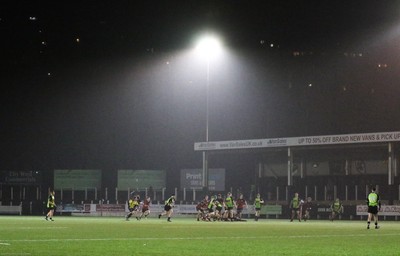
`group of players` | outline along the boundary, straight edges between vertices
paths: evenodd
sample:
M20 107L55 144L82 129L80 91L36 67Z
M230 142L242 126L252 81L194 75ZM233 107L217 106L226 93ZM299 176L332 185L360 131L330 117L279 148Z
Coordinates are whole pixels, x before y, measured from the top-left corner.
M247 203L242 194L240 194L238 199L234 200L231 192L229 191L224 199L221 194L213 196L209 199L209 196L205 196L203 200L196 205L197 216L197 220L209 221L213 220L238 221L242 221L242 212L247 207ZM128 202L129 213L124 217L128 221L133 215L138 221L143 217L146 218L150 213L150 206L151 200L149 196L142 202L139 195L132 194ZM165 215L167 217L167 221L171 222L171 216L173 212L173 208L175 201L175 195L171 195L165 202L164 211L157 216L160 218ZM261 205L265 202L260 196L260 194L257 194L254 204L255 208L255 220L258 221L260 215Z
M242 221L242 212L248 205L242 194L235 200L233 197L231 192L228 192L225 198L220 193L216 196L211 196L211 199L207 194L196 206L197 216L197 220L210 221L220 220L229 221ZM124 217L128 221L132 216L139 220L143 217L147 217L150 213L150 207L151 201L150 197L146 197L142 202L139 195L131 194L128 204L129 213ZM295 193L293 198L290 203L291 213L291 222L296 215L299 221L303 220L305 221L309 219L312 206L311 197L308 197L306 201L301 200L298 193ZM171 217L173 210L173 206L175 202L175 195L173 195L165 201L164 210L158 217L166 215L168 221L171 221ZM258 193L254 201L255 217L255 221L259 220L262 203L264 205L264 201ZM339 201L339 198L331 205L332 212L329 218L332 220L343 211L343 207Z
M247 206L247 202L240 193L238 200L234 200L231 192L228 192L224 199L220 193L216 196L211 196L210 200L207 194L204 199L196 205L197 216L197 220L209 221L213 220L238 221L242 221L242 212ZM128 203L129 213L124 217L128 221L133 216L140 221L142 217L146 218L150 213L151 198L148 195L142 202L139 195L132 193ZM310 213L312 209L312 200L310 196L304 201L299 198L299 194L295 193L293 198L290 202L289 206L291 209L291 216L290 221L292 222L296 216L299 221L310 219ZM379 229L378 220L378 213L381 208L381 203L375 187L372 187L371 191L368 196L366 202L368 206L368 212L367 229L370 229L370 223L374 221L375 229ZM44 220L52 220L56 206L55 201L55 191L49 189L49 194L47 204L47 213ZM160 218L165 215L170 223L171 217L173 212L173 208L175 201L175 195L171 195L165 202L164 211L157 216ZM331 211L329 218L332 221L343 212L343 205L337 197L330 207ZM261 204L265 203L258 193L254 201L255 217L255 222L260 218Z
M197 216L197 220L208 221L215 220L222 221L243 221L242 216L243 210L247 207L247 203L242 194L240 194L238 198L234 200L231 192L228 192L224 199L220 193L216 196L211 196L210 200L207 194L204 199L196 205ZM255 210L255 219L257 222L260 215L261 205L265 202L260 196L258 193L254 202Z
M296 216L300 223L301 221L302 220L306 221L311 218L310 217L310 213L312 209L312 201L311 197L308 197L305 201L299 198L299 194L295 193L293 198L290 202L289 206L291 210L291 215L290 222L291 220L291 223Z
M150 209L151 199L148 195L142 202L140 198L140 195L136 195L132 192L129 200L128 203L128 208L129 212L125 217L126 220L129 221L130 217L134 216L137 220L141 220L143 216L145 219L150 213ZM158 217L159 219L162 216L166 215L169 222L171 222L171 216L173 212L173 208L175 201L175 195L173 195L170 197L165 201L164 210Z
M293 198L290 202L289 206L291 210L291 216L290 221L292 222L294 219L296 217L300 223L302 220L306 221L310 218L310 214L313 206L312 205L312 199L311 197L307 197L306 201L303 200L299 198L299 194L295 193ZM336 198L330 206L330 209L329 220L333 221L336 217L342 214L344 209L342 204L338 197Z
M307 220L310 218L310 212L312 208L311 198L309 196L306 201L301 200L298 193L295 193L294 196L289 205L291 209L291 217L290 221L292 222L296 215L298 221ZM367 229L371 229L369 228L372 221L375 225L375 229L379 229L380 227L378 224L378 213L381 209L381 204L379 195L376 191L376 186L372 186L370 194L369 192L366 202L368 207ZM336 217L341 215L344 211L344 208L339 198L336 198L330 206L330 210L331 212L329 216L329 220L333 221Z
M125 217L126 220L129 221L130 217L134 216L137 220L141 220L142 217L147 217L150 213L150 207L151 199L150 197L146 197L142 202L139 195L131 195L131 197L128 202L128 206L129 212Z
M197 221L243 221L242 217L242 213L248 204L241 193L235 201L231 192L228 192L225 198L220 194L216 196L211 196L211 198L207 195L196 205L197 217ZM312 208L312 198L308 196L305 201L299 198L299 194L295 193L289 204L291 211L290 222L296 217L300 223L302 220L306 221L310 219L310 215ZM150 208L151 198L147 197L141 202L139 195L132 195L128 203L129 212L125 217L127 221L133 215L138 221L143 217L147 217L150 213ZM369 229L371 221L375 222L375 229L379 228L378 223L378 213L381 207L379 196L376 192L376 188L374 186L367 198L368 212L368 229ZM338 197L333 202L330 207L331 212L328 218L332 221L338 216L343 213L344 209ZM171 216L173 212L173 208L175 201L175 195L173 195L165 201L164 210L158 217L166 215L169 222L171 221ZM258 193L254 201L255 217L255 222L260 218L261 204L265 203ZM52 220L50 211L47 216ZM49 199L54 198L54 194L51 194Z
M233 197L231 192L228 192L224 198L221 193L216 196L211 196L211 198L207 195L196 205L197 217L197 221L244 221L242 218L242 212L248 205L242 194L235 200ZM147 217L150 213L150 206L151 200L149 196L142 202L139 195L132 194L128 202L129 213L124 217L128 221L133 215L137 220L141 220L142 217ZM294 196L290 203L291 213L291 222L297 214L298 221L304 220L305 221L310 218L310 212L312 208L311 197L308 197L305 202L299 198L298 192ZM173 195L165 201L164 210L158 217L166 215L169 222L171 221L171 216L173 212L173 208L175 201L175 195ZM262 205L264 204L264 200L257 193L254 203L255 213L254 211L255 221L259 220ZM334 219L337 213L342 211L342 205L334 203L332 212L330 219Z

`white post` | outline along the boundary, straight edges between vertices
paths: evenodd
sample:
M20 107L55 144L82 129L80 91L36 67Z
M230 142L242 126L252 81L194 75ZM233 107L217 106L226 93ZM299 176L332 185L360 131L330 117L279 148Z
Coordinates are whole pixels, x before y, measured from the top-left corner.
M288 156L287 173L288 177L287 184L288 186L292 186L293 184L293 155L290 147L288 147L287 156Z
M393 164L394 172L394 176L397 177L398 175L398 155L396 154L394 154Z
M395 157L393 156L395 156L392 143L390 141L388 144L388 178L388 185L393 185L394 183L394 174L393 176L394 170L393 165L394 167L393 161Z
M337 197L337 187L338 186L334 185L334 199L338 198Z
M317 187L315 184L314 189L314 200L317 200Z
M355 185L355 200L358 200L358 185Z
M400 200L400 184L398 187L398 200Z
M289 195L288 186L284 187L286 188L286 198L285 198L287 202L289 199Z
M277 186L276 189L276 201L279 201L279 186Z
M100 200L99 204L100 202L100 211L102 217L103 215L103 207L102 206L103 202L102 201L104 200Z
M300 175L302 179L305 177L304 168L304 160L302 157L300 165Z

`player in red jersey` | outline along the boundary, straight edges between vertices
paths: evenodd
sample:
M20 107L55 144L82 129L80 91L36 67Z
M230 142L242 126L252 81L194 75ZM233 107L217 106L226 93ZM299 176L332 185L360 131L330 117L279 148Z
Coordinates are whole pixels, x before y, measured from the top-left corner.
M142 212L140 216L139 215L139 220L144 216L146 219L147 217L150 213L150 209L149 207L151 203L151 199L148 195L143 202L142 204L142 208L141 210Z
M201 220L200 219L204 220L206 218L205 214L205 210L207 210L209 202L208 198L209 198L207 194L204 199L196 205L196 210L198 214L197 215L197 221Z
M242 213L243 209L247 207L247 203L245 199L243 198L243 194L240 194L238 199L236 201L236 207L237 211L236 218L240 220L242 217Z
M306 221L310 219L310 213L312 209L312 199L311 197L307 197L307 200L303 203L302 208L302 212L304 221Z

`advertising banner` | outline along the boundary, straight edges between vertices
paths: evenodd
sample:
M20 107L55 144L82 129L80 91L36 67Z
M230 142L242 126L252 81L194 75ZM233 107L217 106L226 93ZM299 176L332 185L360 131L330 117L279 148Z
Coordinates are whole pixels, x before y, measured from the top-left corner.
M191 190L193 189L198 190L203 190L202 182L203 180L202 169L181 169L181 178L180 187L183 191L184 188ZM209 168L208 183L208 191L225 191L225 169L221 168Z
M247 149L256 148L280 147L297 146L322 145L345 144L371 143L382 142L400 141L400 130L395 132L366 133L356 134L328 135L320 136L295 137L281 138L259 139L247 140L225 141L198 142L194 144L194 151L220 150Z
M383 205L381 208L381 209L378 214L380 215L378 216L400 216L400 205ZM359 215L368 215L368 206L366 205L357 205L356 210L356 214Z
M126 212L127 210L126 211L127 206L124 204L97 204L96 207L96 211L109 212Z
M0 183L4 184L29 185L36 185L41 183L41 173L37 171L0 171Z
M166 170L118 170L118 182L117 186L119 190L137 189L142 190L152 187L155 190L160 190L166 187Z
M96 188L101 189L101 170L54 170L54 188L58 190L65 189L84 190L87 188Z
M58 205L56 211L59 212L65 212L63 213L72 212L90 212L90 205L88 204L60 204L62 205Z

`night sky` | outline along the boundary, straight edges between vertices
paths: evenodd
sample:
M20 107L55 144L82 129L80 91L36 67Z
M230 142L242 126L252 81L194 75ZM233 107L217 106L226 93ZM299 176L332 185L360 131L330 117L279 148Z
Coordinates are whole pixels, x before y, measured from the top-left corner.
M390 131L398 131L400 127L400 1L307 1L75 1L9 1L0 9L1 107L1 170L60 169L173 169L201 167L201 153L193 151L194 142L205 141L206 97L206 67L194 61L186 54L193 46L193 38L203 31L212 31L220 35L230 56L210 65L210 140L229 140Z

